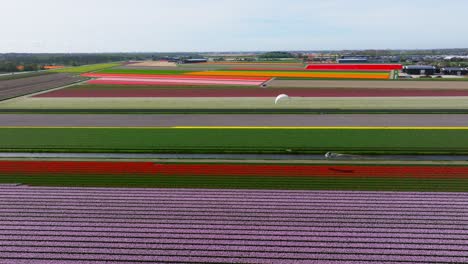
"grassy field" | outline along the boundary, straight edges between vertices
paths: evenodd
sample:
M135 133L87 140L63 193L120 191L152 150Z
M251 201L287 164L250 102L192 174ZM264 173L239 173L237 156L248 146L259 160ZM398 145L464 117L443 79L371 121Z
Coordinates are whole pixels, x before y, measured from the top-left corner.
M121 63L104 63L102 64L97 64L87 65L75 67L69 67L60 69L52 70L50 71L52 72L71 73L83 73L96 71L114 67L121 65Z
M410 154L429 153L442 153L447 154L468 153L468 129L347 129L331 128L322 129L310 128L292 129L232 128L30 128L25 128L0 128L0 151L69 152L139 152L152 153L156 152L179 153L324 153L328 151L333 151L349 153L379 153L383 154L394 153Z
M227 110L235 112L237 110L247 110L255 112L256 110L267 109L272 113L280 113L291 110L358 110L367 110L384 109L389 110L396 109L400 110L423 109L429 109L433 110L442 109L468 109L468 97L390 97L384 98L380 97L352 98L294 98L277 105L274 104L274 98L39 98L23 97L16 99L0 102L0 111L10 109L30 111L35 110L60 109L61 110L71 109L75 110L98 109L125 109L130 111L134 109L147 110L151 109L178 110L184 109L188 110L203 109L208 109L213 112Z
M141 175L135 176L83 175L36 175L32 176L18 175L0 175L0 184L20 183L35 186L74 186L97 187L132 187L149 188L153 187L158 188L218 188L241 189L275 189L306 190L350 190L373 191L431 191L454 192L468 192L468 179L431 179L397 178L359 178L327 177L256 177L250 176L244 177L220 176L183 176L147 176Z

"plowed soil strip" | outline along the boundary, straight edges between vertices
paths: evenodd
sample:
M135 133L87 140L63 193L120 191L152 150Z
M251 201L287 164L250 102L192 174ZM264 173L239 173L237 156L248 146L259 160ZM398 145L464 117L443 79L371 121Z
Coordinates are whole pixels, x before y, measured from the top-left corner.
M79 114L68 115L58 114L1 114L0 119L0 127L16 126L81 127L165 127L188 126L232 126L251 127L260 126L269 127L273 126L278 127L352 127L434 127L462 127L468 125L468 115L458 114L421 114L415 115L393 114L351 114L341 115L337 114L327 115L319 115L283 114L279 115L271 114L231 114L227 115L219 114L180 114L176 115L164 114L154 115L104 114L95 114L91 115Z
M0 100L2 100L38 92L71 84L81 81L81 77L77 77L67 74L48 74L44 75L24 78L11 80L1 81L0 79Z
M305 191L288 191L165 189L133 189L29 187L23 186L8 188L0 186L0 196L5 192L17 193L8 209L0 217L0 263L145 262L220 263L380 263L391 262L414 263L432 263L441 262L466 263L468 259L465 225L459 221L459 216L468 214L468 193L432 193ZM397 207L388 212L378 209L380 203L395 204L393 200L396 195L403 201L433 206L427 208L421 207L418 214L414 215ZM448 205L439 202L452 197L465 203L455 214L444 212ZM242 205L246 200L267 208L245 207L232 210L231 205ZM307 207L302 210L290 210L290 204L293 200L304 203ZM30 196L37 200L34 219L30 215ZM226 210L216 210L206 203L206 199ZM109 205L101 208L88 206L98 201ZM151 197L152 203L148 203L146 199L134 200L138 196ZM354 199L343 199L330 203L336 197L350 196ZM167 198L160 194L171 195L174 202L167 203ZM189 203L185 202L187 193L194 199ZM406 224L418 220L420 224ZM258 196L264 197L263 201L257 201ZM347 220L354 225L347 227ZM339 220L344 224L332 224ZM52 192L55 199L49 199ZM348 208L357 212L351 214ZM6 218L8 213L15 216ZM69 204L61 202L69 199ZM188 205L194 210L186 210ZM429 227L424 221L432 223Z

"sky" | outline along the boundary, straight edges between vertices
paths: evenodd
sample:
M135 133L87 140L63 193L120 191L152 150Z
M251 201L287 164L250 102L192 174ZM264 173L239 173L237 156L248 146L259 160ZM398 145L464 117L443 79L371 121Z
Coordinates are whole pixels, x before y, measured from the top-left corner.
M159 52L172 52L310 50L373 49L422 49L445 48L468 48L468 37L465 24L460 23L467 18L468 0L314 0L78 0L0 0L1 16L0 53L11 52Z

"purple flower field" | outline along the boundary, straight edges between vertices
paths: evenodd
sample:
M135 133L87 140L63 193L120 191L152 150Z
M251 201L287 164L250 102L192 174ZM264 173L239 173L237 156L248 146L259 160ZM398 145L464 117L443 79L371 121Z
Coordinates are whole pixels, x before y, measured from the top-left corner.
M0 263L173 263L451 263L468 263L468 193L363 192L347 191L214 190L192 189L70 188L0 185Z

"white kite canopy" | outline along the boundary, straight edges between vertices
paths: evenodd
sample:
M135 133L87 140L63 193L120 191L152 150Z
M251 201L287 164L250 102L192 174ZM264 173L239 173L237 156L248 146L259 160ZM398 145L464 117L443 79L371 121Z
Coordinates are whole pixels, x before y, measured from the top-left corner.
M277 96L275 100L275 104L278 104L278 102L284 99L289 99L289 96L285 94L280 94L282 95Z

